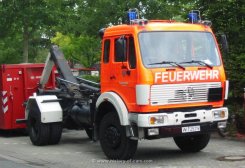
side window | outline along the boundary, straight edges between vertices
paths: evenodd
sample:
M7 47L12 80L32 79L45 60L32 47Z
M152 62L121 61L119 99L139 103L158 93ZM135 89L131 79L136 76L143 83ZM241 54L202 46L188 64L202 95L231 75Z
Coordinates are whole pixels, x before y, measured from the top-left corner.
M135 69L136 67L136 59L135 48L134 41L133 37L129 37L129 51L128 49L129 53L128 55L129 61L129 65L130 69Z
M118 45L117 40L120 38L116 38L114 41L114 53L115 57L114 55L114 61L117 62L124 62L128 59L126 57L122 58L122 53L120 53L121 51L119 49L119 45L118 47L119 43ZM124 46L127 46L128 40L126 37L124 41ZM125 50L124 52L126 52Z
M108 39L104 41L104 48L103 59L103 63L108 63L109 62L110 48L110 40Z

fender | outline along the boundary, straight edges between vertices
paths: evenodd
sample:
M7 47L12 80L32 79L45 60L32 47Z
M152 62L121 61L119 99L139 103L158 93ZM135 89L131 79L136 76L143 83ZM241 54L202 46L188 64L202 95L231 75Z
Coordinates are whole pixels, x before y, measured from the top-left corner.
M38 96L34 95L29 98L27 104L25 111L25 119L27 120L30 112L35 113L35 115L39 115L40 113L41 118L41 122L44 123L62 122L63 118L62 116L63 112L61 107L58 101L60 100L54 95L46 95Z
M96 108L97 110L100 105L100 104L106 101L110 102L115 108L118 114L120 122L121 125L125 126L129 125L129 121L128 112L127 108L125 104L121 98L120 96L113 92L104 92L106 93L102 93L99 97L96 103Z

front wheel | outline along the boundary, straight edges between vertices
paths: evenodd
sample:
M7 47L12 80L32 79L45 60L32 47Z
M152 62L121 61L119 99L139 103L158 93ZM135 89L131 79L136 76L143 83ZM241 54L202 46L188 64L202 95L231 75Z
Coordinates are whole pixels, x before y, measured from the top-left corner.
M187 152L198 152L206 147L210 139L210 134L208 133L206 134L202 134L194 135L184 136L174 137L174 140L176 144L182 151Z
M133 157L137 149L138 140L133 140L127 137L126 135L126 131L125 127L121 126L120 123L119 119L116 113L117 112L108 112L103 118L100 125L99 135L100 137L100 144L104 153L109 159L120 160L127 160Z

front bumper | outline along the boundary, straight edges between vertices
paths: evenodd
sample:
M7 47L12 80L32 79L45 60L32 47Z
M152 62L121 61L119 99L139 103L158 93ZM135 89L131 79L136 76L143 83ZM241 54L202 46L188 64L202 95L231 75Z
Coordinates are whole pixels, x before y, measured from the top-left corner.
M183 136L190 135L203 134L208 133L212 131L216 131L217 129L217 123L219 122L215 122L211 123L204 123L188 124L176 126L172 126L158 127L153 127L156 128L159 130L159 134L157 135L150 135L148 134L148 130L152 128L143 128L143 131L144 135L140 138L150 139L163 138L168 137ZM200 126L200 131L184 133L182 132L182 128L185 127L190 127L192 126Z
M138 129L138 138L145 138L156 137L156 135L150 135L149 129L155 130L154 129L159 131L157 137L167 137L185 135L194 134L198 134L211 131L217 128L218 123L225 122L228 118L228 110L225 106L221 108L207 109L200 109L196 110L168 112L158 113L149 113L145 114L131 113L129 115L130 122L135 126L136 125ZM195 126L200 127L200 131L194 131L183 133L182 128L185 127L190 127ZM156 122L152 122L152 118L156 118Z
M204 109L189 111L177 111L173 112L153 113L149 113L143 114L145 113L129 113L129 119L131 123L135 123L138 127L153 127L170 126L174 126L191 123L195 122L198 123L203 123L220 121L229 119L228 118L228 110L225 106L221 108L208 109ZM150 118L155 116L156 117L162 116L163 120L163 121L158 123L152 124L149 122ZM225 115L221 118L220 118L214 115L218 111L223 111Z

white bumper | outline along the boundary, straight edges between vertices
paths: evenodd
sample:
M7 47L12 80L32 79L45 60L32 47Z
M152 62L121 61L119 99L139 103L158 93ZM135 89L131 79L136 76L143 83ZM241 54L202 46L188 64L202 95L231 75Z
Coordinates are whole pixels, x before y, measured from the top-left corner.
M199 123L204 123L211 122L223 121L228 119L228 110L225 106L221 108L217 108L208 110L202 109L204 110L198 110L187 112L178 111L174 112L166 113L149 113L145 114L129 113L129 119L131 123L136 123L138 127L155 127L170 126L174 126L181 125L184 123L194 123L192 122ZM155 123L156 124L151 124L150 119L153 117L160 118L161 122ZM223 112L222 113L222 117L216 114Z

